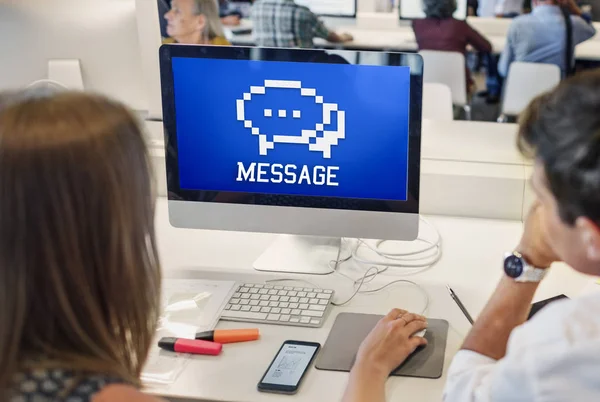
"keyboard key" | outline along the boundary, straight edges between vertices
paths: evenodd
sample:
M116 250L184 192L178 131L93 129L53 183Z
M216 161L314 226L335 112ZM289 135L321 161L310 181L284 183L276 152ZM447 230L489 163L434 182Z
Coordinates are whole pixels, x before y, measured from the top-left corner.
M237 292L231 297L234 298L241 298L241 293Z
M268 294L271 295L277 295L277 290L273 289L272 289L268 291Z
M305 316L311 317L315 317L319 318L323 316L324 312L320 311L316 311L304 310L301 315L307 317Z
M279 303L277 302L272 301L270 302L269 303L269 307L278 307L279 305Z
M262 284L254 284L254 287L257 288L262 288L265 286Z
M249 293L252 294L258 294L259 290L258 288L251 288L250 290L249 288Z
M303 291L301 292L300 292L296 295L299 297L306 297L307 295L307 293Z
M293 291L289 291L288 294L288 296L292 297L296 297L298 293L299 292Z
M241 299L250 299L251 295L248 293L243 294L241 295Z
M321 321L322 320L318 319L313 318L312 320L311 318L310 324L315 325L319 325Z
M281 313L281 308L277 307L278 308L272 308L271 313L277 314Z
M301 297L299 302L302 303L308 303L309 301L310 300L306 297L302 298Z
M324 290L323 292L327 294L331 294L329 295L333 294L333 291L331 290Z
M318 294L317 297L319 299L329 299L330 297L330 295L328 294Z
M241 287L239 291L241 293L248 293L250 289L247 287Z
M275 287L271 285L265 285L264 288L267 289L272 289Z
M307 292L311 292L315 289L311 288L304 288L303 290Z
M249 305L250 301L246 299L242 299L241 301L240 299L240 305Z
M289 307L289 303L285 302L280 302L279 305L281 308L287 308Z
M279 290L283 290L283 286L274 286L274 289Z
M281 316L279 321L284 322L288 322L290 319L291 318L290 315L281 315Z
M248 303L252 306L257 306L259 305L259 301L257 300L250 300L250 303Z
M232 305L231 309L229 310L232 311L239 311L241 308L241 306L236 304L237 305Z
M254 312L260 312L261 308L257 306L253 306L255 307L251 307L251 311Z
M299 303L300 299L297 297L291 297L289 301L293 303Z
M265 307L269 306L269 302L267 301L260 301L259 304L259 306L264 307Z
M264 313L250 312L242 312L240 311L236 312L232 312L228 311L227 313L222 315L222 317L231 318L241 319L254 320L266 320L267 316L268 315Z
M300 323L304 323L306 324L310 323L310 317L301 317L300 322Z
M240 303L240 299L238 298L233 298L230 300L230 304L234 304L232 305L238 304Z
M290 301L290 297L286 296L282 296L280 299L281 302L288 302Z
M290 315L291 313L291 309L287 308L282 308L281 313L285 315Z
M321 293L324 291L321 289L314 289L314 292L317 293Z
M304 303L302 303L299 305L299 309L304 310L308 309L308 304Z
M306 297L310 298L308 299L314 298L316 297L316 293L312 292L310 293L308 293Z
M272 301L278 301L280 300L280 296L271 296L269 300Z
M288 292L285 290L280 290L278 293L279 296L287 296Z
M309 302L310 305L318 304L319 299L312 298L314 299L310 299Z
M231 304L228 304L225 308L224 310L230 310L232 306Z
M280 314L269 314L267 318L267 320L272 321L279 321L281 316Z
M300 315L301 313L301 311L297 309L295 309L291 311L291 314L297 316L295 315Z
M271 308L269 307L262 307L261 309L261 313L269 313L271 312Z
M268 294L268 290L266 289L260 289L259 292L259 294L264 295Z
M289 291L293 290L293 288L288 286L289 287L284 287L284 290Z
M320 305L327 305L329 304L329 300L320 299L319 302Z
M289 308L294 309L300 308L299 307L299 303L290 303Z
M300 321L300 317L291 317L289 322L294 323L299 323Z
M258 300L260 299L260 295L258 294L251 294L251 300Z
M326 310L326 306L318 305L310 305L309 308L309 310L316 311L324 311Z
M260 300L266 300L266 301L270 300L270 296L265 294L260 296Z
M249 311L251 310L251 306L246 305L241 307L241 311Z

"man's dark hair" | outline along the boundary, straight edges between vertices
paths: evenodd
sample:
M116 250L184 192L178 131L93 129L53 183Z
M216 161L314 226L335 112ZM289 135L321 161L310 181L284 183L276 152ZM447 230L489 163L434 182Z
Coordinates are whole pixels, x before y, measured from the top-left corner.
M523 154L534 158L543 164L549 189L557 200L560 216L565 223L572 225L578 217L584 216L600 224L600 71L583 73L565 81L554 90L535 99L523 114L520 123L518 146Z
M423 7L426 17L428 18L445 19L452 18L454 13L457 9L457 5L456 0L423 0Z

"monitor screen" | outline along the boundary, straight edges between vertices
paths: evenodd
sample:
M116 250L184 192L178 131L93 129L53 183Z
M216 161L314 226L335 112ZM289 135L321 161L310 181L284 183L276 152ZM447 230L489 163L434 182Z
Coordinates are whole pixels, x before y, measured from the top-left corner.
M245 60L213 59L175 57L172 59L179 159L180 189L228 192L403 201L407 200L410 81L410 68L406 66L376 66Z
M399 14L401 19L420 19L425 18L425 14L423 10L423 4L422 0L399 0ZM457 8L453 16L457 19L462 20L466 20L467 16L467 0L457 0Z
M420 56L415 54L357 52L259 48L165 45L160 50L164 124L167 148L166 161L170 211L179 211L170 217L178 226L285 233L318 233L323 236L360 233L362 237L404 239L413 236L419 205L421 108L423 63ZM330 223L340 213L347 219L335 219L336 225ZM171 210L171 202L178 204Z
M342 17L356 17L357 0L295 0L296 3L307 7L314 13L318 15Z

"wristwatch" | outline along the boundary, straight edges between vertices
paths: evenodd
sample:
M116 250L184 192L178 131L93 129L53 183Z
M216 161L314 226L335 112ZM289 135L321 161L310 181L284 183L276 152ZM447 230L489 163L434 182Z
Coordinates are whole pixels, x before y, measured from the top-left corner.
M538 268L531 265L526 261L522 254L516 251L505 254L504 262L504 270L507 276L514 279L517 282L540 282L545 276L547 272L547 269Z

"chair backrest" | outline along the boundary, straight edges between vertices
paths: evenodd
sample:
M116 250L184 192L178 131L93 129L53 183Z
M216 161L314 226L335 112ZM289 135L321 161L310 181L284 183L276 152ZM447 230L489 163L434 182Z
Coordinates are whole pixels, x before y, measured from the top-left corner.
M505 88L504 97L502 104L502 114L515 116L520 114L534 98L541 94L550 90L560 83L561 77L561 72L559 67L553 64L514 62L510 66Z
M467 86L465 72L466 65L463 53L423 50L418 53L423 57L424 65L424 83L437 83L444 84L450 88L452 95L453 104L460 106L464 106L468 104L467 91Z
M422 118L427 119L441 121L451 121L454 119L453 112L453 108L452 95L450 89L447 85L435 83L424 83L423 88L423 97Z

